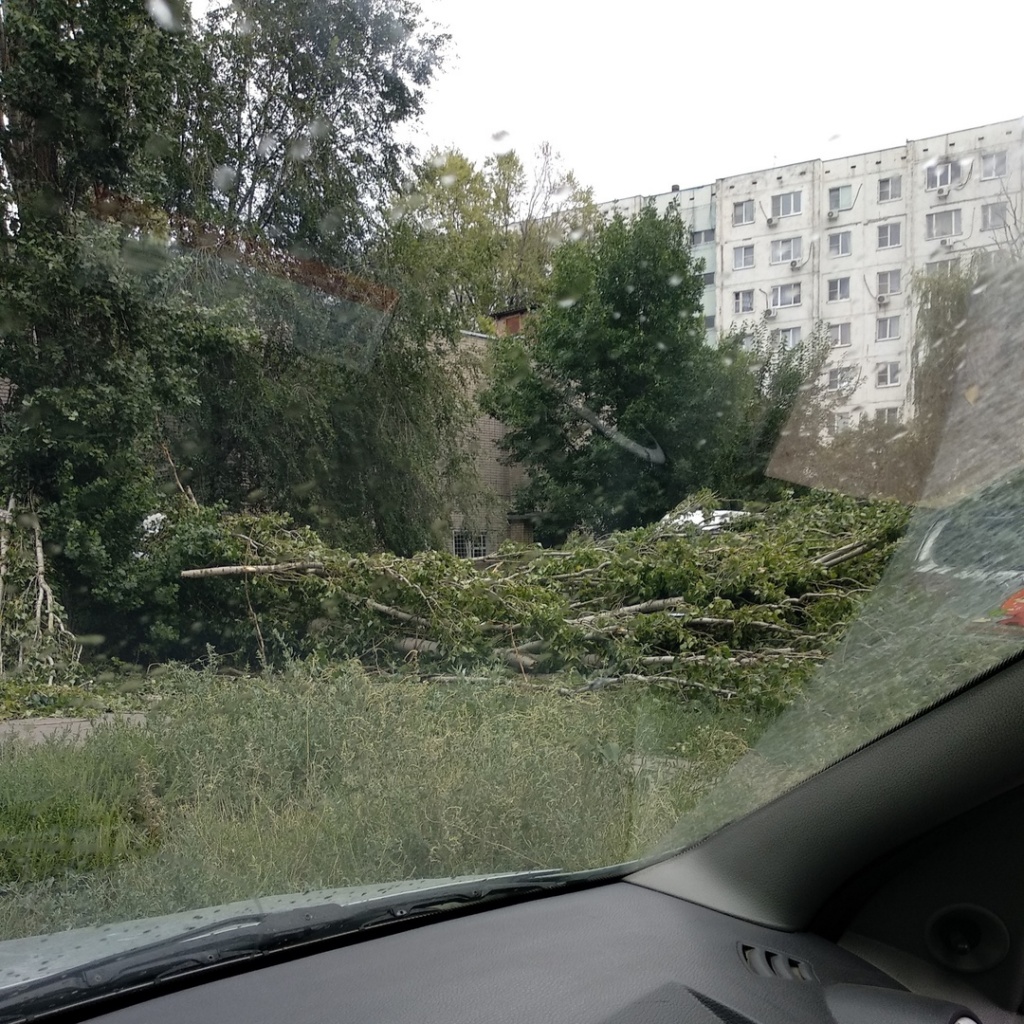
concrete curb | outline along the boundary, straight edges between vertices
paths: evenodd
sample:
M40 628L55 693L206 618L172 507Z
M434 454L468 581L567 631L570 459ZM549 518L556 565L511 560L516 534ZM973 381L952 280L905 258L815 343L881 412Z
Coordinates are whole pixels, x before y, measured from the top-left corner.
M80 741L97 726L122 722L129 725L144 725L146 720L145 713L110 713L90 718L62 718L58 717L13 719L0 721L0 744L9 740L19 740L31 744L38 744L51 739Z

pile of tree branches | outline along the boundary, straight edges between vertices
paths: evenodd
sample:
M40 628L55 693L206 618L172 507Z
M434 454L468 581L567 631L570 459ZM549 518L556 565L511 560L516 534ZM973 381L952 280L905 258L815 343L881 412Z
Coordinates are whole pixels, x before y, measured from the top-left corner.
M908 510L894 502L862 502L822 494L772 505L715 531L658 525L597 539L576 539L560 550L509 546L496 556L471 561L435 551L404 558L385 554L352 556L318 547L310 531L267 537L244 534L251 558L182 570L181 598L204 591L205 606L225 586L245 594L246 621L261 659L273 657L271 637L290 643L293 652L355 657L391 672L403 664L427 677L442 678L500 666L527 682L554 672L575 674L574 686L589 689L647 679L726 696L735 691L722 678L747 690L753 681L803 674L826 656L861 600L877 581L907 521Z

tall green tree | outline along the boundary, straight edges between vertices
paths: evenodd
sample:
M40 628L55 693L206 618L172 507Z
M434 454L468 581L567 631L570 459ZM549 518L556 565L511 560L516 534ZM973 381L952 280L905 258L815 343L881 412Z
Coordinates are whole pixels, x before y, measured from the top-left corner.
M60 228L60 219L84 205L98 188L121 187L152 135L165 123L175 98L166 84L176 78L188 47L183 35L161 31L141 3L130 0L98 0L86 4L68 0L5 0L0 6L0 149L7 197L7 236L45 226Z
M549 145L543 145L538 152L536 166L530 171L515 151L492 155L479 168L457 150L431 152L394 205L391 214L397 230L404 231L411 262L419 266L427 286L437 291L439 301L449 304L459 325L477 329L489 315L506 309L530 306L542 296L554 249L575 232L586 231L599 217L590 190L581 187L571 172L565 170Z
M38 517L55 556L56 579L72 612L110 596L118 569L130 559L137 525L156 497L151 458L156 417L189 401L198 324L187 312L148 302L121 260L121 230L95 221L87 214L98 192L122 188L151 135L166 119L173 100L163 85L176 75L188 43L185 35L161 30L139 2L104 0L86 4L63 0L5 0L0 9L0 144L5 216L0 265L0 373L9 393L0 413L0 472L8 499Z
M428 330L429 317L393 311L386 331L348 330L365 349L362 359L337 358L338 325L358 306L328 289L300 288L279 271L305 257L329 279L338 268L360 270L385 196L396 185L406 156L394 128L420 110L421 94L440 58L441 39L422 31L418 8L401 0L251 3L215 15L203 35L182 10L155 20L140 0L4 0L0 6L0 185L4 189L0 266L0 377L8 384L0 414L0 474L16 509L29 508L49 545L48 578L64 599L77 630L125 638L134 628L122 613L146 614L136 556L142 518L190 476L203 500L295 511L300 519L327 525L353 546L412 548L426 543L441 504L439 463L453 431L450 373ZM263 254L263 269L238 258L239 252Z
M556 249L546 299L523 336L496 341L492 385L483 397L484 409L507 424L506 451L529 470L531 483L520 499L524 506L543 513L542 535L555 539L578 527L601 531L637 526L663 514L691 491L713 482L715 459L737 401L730 366L707 342L702 306L703 266L690 253L689 228L674 205L661 217L651 205L630 221L620 215Z
M246 0L215 10L202 24L197 39L202 60L180 75L180 102L166 134L151 146L137 176L168 213L208 225L215 240L234 239L215 257L187 252L170 279L224 328L226 341L203 354L198 403L167 429L174 458L200 500L287 510L343 545L407 549L428 543L432 524L443 510L448 474L442 471L461 397L433 340L451 334L444 323L409 311L418 304L414 279L379 257L390 246L382 206L407 174L410 150L397 140L397 126L419 115L424 90L440 65L447 38L428 29L417 6L407 0L288 0L284 3ZM332 287L336 270L384 277L401 286L397 311L369 317ZM306 260L314 284L305 287L274 273L274 264ZM260 252L259 271L236 266L237 250Z
M797 345L784 345L769 320L762 318L733 325L719 337L718 349L723 361L723 372L731 378L734 397L734 411L716 454L715 488L728 497L747 500L776 500L787 487L786 481L768 475L769 466L785 460L784 453L827 431L838 396L828 393L820 384L821 371L831 349L830 329L820 321Z
M171 209L267 239L285 249L343 263L354 259L380 222L380 212L407 172L412 149L398 140L396 128L421 114L424 90L440 66L448 37L427 29L419 7L409 0L242 0L218 7L203 20L198 40L204 59L179 80L182 102L162 144L153 148L162 172L149 175Z

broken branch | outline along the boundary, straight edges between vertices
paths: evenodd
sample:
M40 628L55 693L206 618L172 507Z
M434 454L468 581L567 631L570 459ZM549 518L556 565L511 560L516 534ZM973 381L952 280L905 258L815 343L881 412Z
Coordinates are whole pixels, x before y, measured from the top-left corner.
M263 565L234 565L182 570L179 575L183 579L189 579L219 577L241 577L263 575L272 575L296 572L324 577L328 575L327 567L322 562L289 562Z

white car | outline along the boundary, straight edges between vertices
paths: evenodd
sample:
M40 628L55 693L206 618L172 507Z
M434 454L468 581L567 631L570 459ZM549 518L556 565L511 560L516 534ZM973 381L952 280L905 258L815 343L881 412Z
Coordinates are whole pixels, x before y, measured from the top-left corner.
M746 517L750 514L744 511L717 509L706 515L704 511L698 509L692 512L684 513L678 513L674 510L666 515L660 520L661 524L675 528L679 528L689 525L695 526L706 532L716 532L726 525L740 518Z

